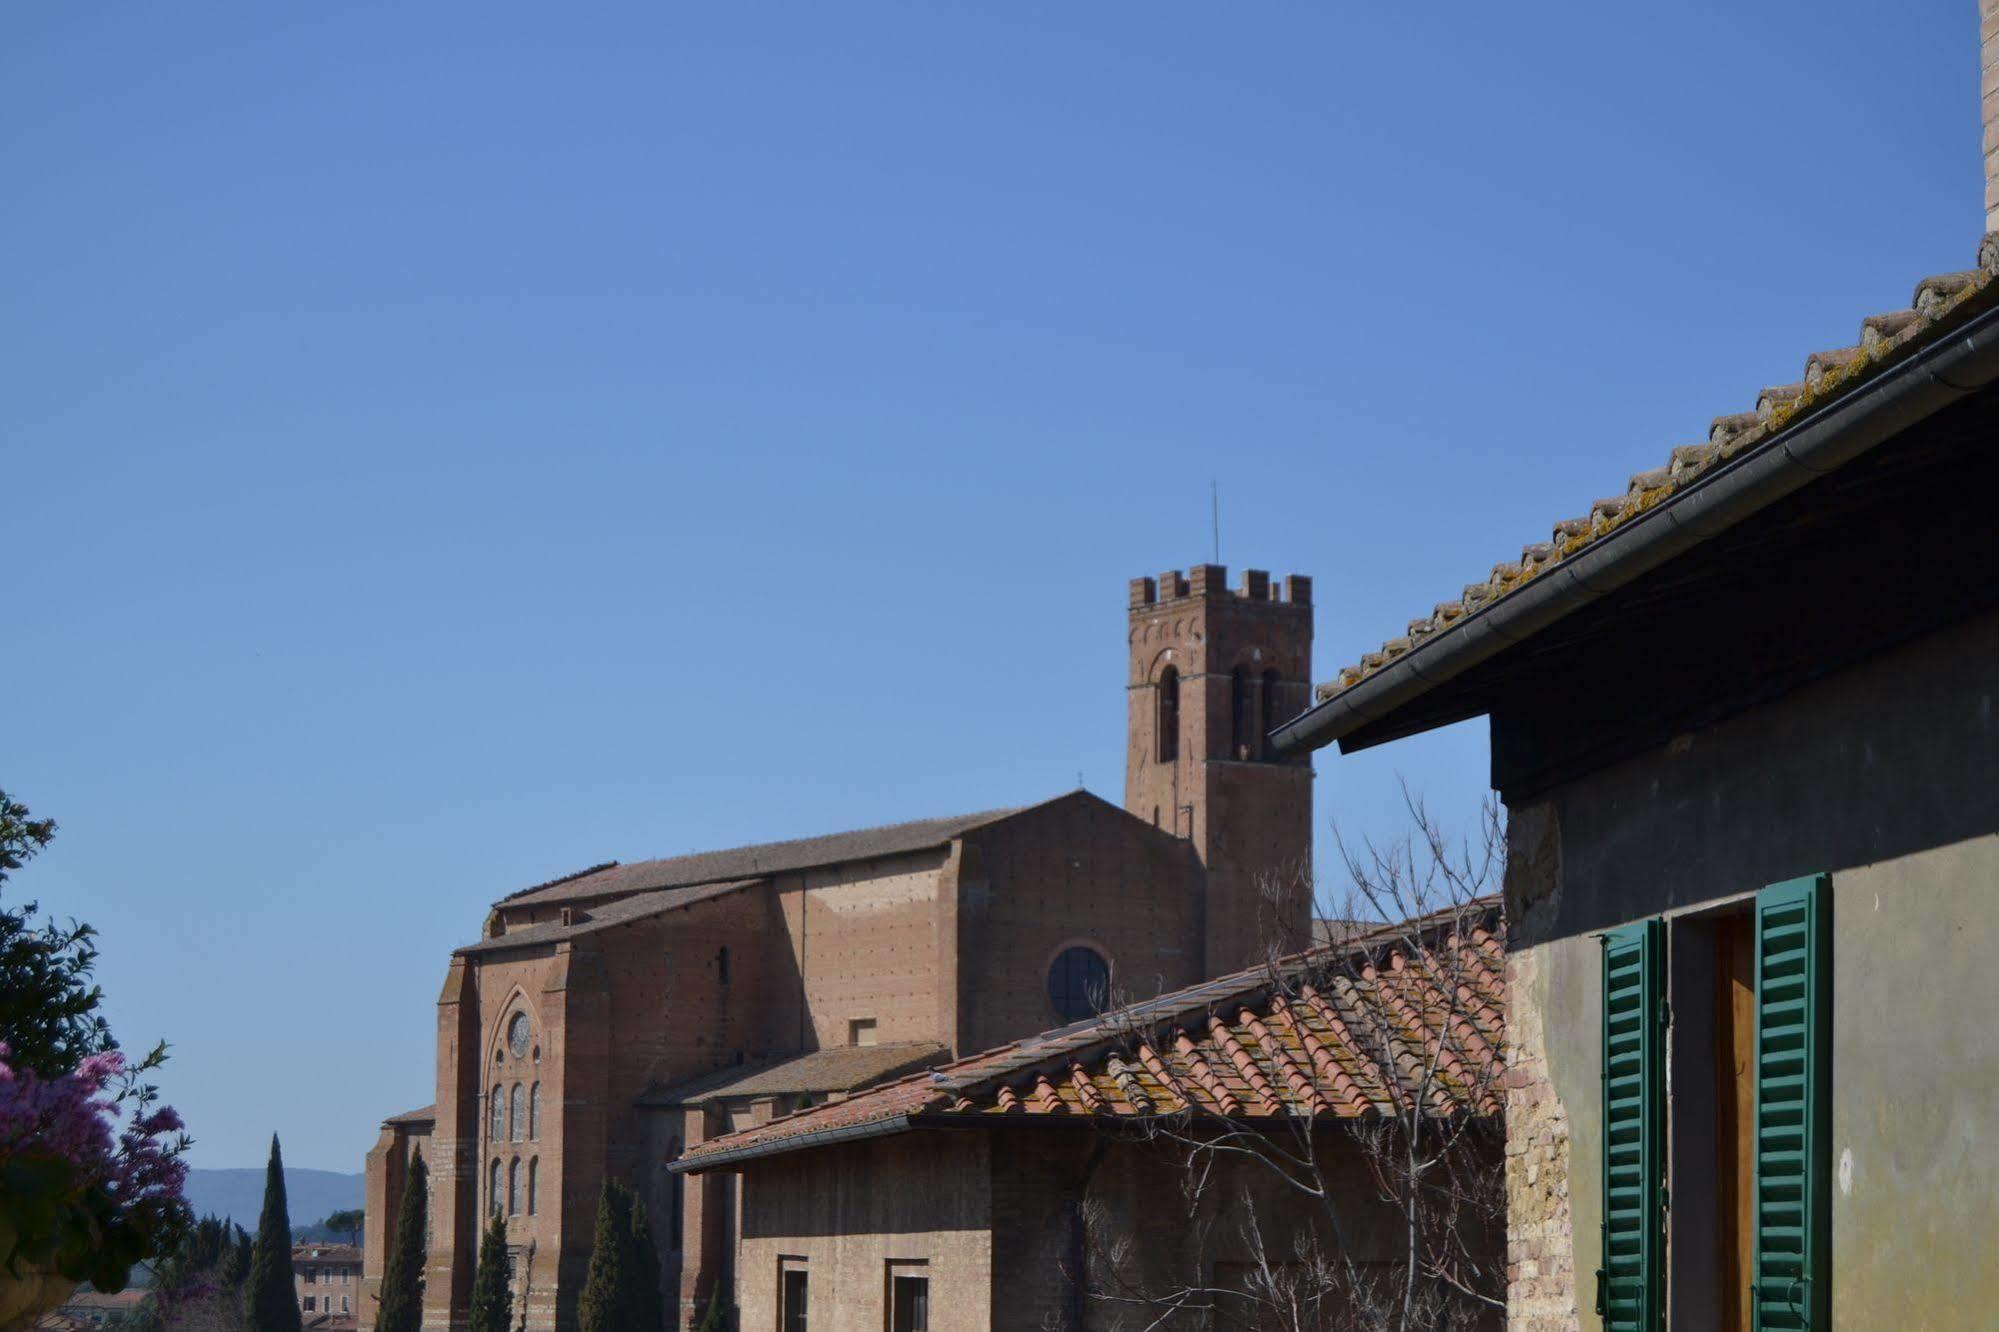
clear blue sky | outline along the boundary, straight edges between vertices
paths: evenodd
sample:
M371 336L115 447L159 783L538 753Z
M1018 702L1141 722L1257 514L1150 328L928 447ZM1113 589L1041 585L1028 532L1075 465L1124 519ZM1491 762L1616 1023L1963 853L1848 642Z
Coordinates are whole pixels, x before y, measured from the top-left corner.
M1969 266L1981 228L1975 5L1768 0L1754 5L1254 5L10 6L0 24L0 553L9 583L0 782L63 828L18 888L101 927L112 1018L125 1041L174 1040L166 1090L193 1122L197 1165L255 1165L275 1127L293 1164L358 1171L380 1118L432 1099L433 1006L449 948L473 938L490 899L580 866L1030 800L1085 782L1115 799L1121 787L1124 580L1207 557L1209 479L1221 482L1223 561L1316 576L1321 678L1777 382L1933 273ZM1398 775L1462 823L1485 790L1484 729L1480 724L1319 765L1319 816L1376 837L1400 830Z

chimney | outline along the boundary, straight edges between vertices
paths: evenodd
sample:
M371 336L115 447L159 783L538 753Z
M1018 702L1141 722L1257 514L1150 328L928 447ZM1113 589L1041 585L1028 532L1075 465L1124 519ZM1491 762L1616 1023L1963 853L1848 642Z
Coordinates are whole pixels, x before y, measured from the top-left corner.
M1980 0L1980 8L1982 146L1985 184L1985 229L1987 234L1999 233L1999 0Z

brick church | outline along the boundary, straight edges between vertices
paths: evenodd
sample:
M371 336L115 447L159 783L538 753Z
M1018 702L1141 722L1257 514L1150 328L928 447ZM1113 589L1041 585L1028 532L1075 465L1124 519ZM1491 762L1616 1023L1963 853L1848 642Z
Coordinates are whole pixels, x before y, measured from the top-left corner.
M665 1168L695 1143L1096 1013L1110 996L1141 998L1252 964L1272 945L1292 949L1308 941L1312 774L1308 760L1277 760L1262 737L1308 703L1312 617L1309 579L1248 571L1235 589L1212 564L1130 583L1127 776L1122 809L1080 789L1033 805L629 864L604 864L500 898L476 939L451 955L438 1001L435 1104L388 1118L367 1161L367 1218L360 1328L372 1328L389 1236L415 1151L431 1171L424 1327L463 1328L484 1217L503 1210L515 1256L515 1300L529 1330L574 1326L603 1180L621 1178L647 1200L671 1308L687 1323L732 1282L738 1219L733 1177L680 1175Z

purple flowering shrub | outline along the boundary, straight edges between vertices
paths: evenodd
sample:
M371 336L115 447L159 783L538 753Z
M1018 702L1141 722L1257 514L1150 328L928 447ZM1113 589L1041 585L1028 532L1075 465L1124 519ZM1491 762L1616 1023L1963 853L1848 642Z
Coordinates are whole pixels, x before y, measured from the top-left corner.
M132 1065L117 1049L86 1056L72 1072L49 1079L11 1065L7 1046L0 1042L0 1268L54 1271L107 1292L123 1289L133 1264L156 1253L187 1218L182 1191L188 1169L181 1155L188 1144L178 1113L157 1103L157 1092L140 1078L163 1059L163 1049Z
M120 1051L98 1009L102 992L88 980L96 955L88 925L34 924L35 903L0 911L0 1294L8 1283L50 1273L112 1293L125 1287L132 1265L172 1247L186 1221L184 1152L189 1143L177 1112L163 1105L144 1076L165 1062L164 1042L135 1062ZM48 844L56 828L0 792L0 884Z

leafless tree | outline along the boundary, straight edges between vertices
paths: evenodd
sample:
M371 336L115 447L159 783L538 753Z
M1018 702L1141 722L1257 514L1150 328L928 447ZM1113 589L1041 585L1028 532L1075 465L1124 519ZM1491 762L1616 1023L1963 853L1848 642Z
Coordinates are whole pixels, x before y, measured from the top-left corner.
M1335 940L1298 955L1269 955L1252 987L1193 1015L1142 1004L1118 1008L1108 1018L1117 1034L1111 1069L1134 1114L1104 1118L1105 1129L1171 1172L1177 1188L1141 1217L1095 1196L1083 1205L1082 1281L1095 1325L1144 1330L1193 1326L1277 1332L1450 1332L1499 1326L1504 1296L1503 1132L1500 1122L1503 1035L1496 947L1504 837L1496 806L1488 804L1474 836L1454 842L1416 799L1406 799L1414 832L1391 846L1350 846L1335 833L1345 883L1320 917L1341 923ZM1312 882L1301 866L1297 876L1263 886L1275 905Z

